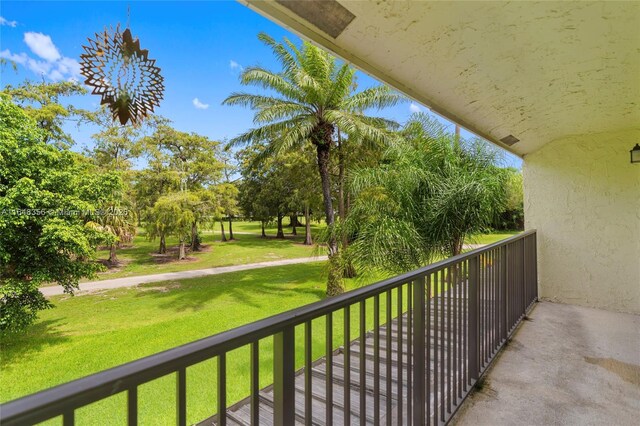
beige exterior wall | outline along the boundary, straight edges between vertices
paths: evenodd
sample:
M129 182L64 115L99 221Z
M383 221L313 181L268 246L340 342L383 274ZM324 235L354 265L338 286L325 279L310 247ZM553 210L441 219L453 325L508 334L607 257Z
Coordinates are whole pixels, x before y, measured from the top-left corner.
M615 133L597 134L569 137L549 143L539 150L525 157L523 169L524 179L526 229L538 229L538 257L540 296L549 300L619 311L640 313L640 164L630 164L629 151L640 139L640 128Z

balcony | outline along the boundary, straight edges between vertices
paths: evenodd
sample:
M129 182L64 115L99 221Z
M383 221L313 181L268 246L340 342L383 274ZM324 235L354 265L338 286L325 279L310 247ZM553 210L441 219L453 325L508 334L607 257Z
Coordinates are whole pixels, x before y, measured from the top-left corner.
M174 375L176 384L176 424L187 425L187 373L192 366L207 360L215 360L217 368L211 384L217 388L217 401L210 418L199 420L200 424L214 425L299 424L437 424L449 421L478 382L537 300L536 231L528 231L505 240L425 267L415 271L231 330L10 402L0 407L2 425L33 424L61 416L64 425L73 425L77 409L121 393L126 393L126 421L130 426L138 424L139 386L164 376ZM240 348L249 348L250 380L247 399L227 404L227 375L235 373L226 369L227 355ZM262 389L259 384L261 357L273 358L273 384ZM333 318L339 315L344 319L343 339L337 345L334 336ZM311 341L323 339L324 356L314 360ZM313 320L325 322L324 336L314 335ZM265 354L263 343L273 339L273 354ZM296 349L303 352L302 368L296 369Z
M638 315L613 312L585 307L540 301L529 314L530 321L525 321L498 357L486 376L481 388L472 393L451 423L457 425L500 425L517 424L540 425L583 425L594 424L627 425L636 424L640 405L640 319Z

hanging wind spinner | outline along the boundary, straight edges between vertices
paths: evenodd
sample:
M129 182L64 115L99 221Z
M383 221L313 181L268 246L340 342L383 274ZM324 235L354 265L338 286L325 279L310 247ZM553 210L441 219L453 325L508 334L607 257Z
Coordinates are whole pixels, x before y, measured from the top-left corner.
M106 30L102 33L96 33L95 41L89 38L89 46L82 46L86 53L81 55L81 74L86 77L85 84L93 87L92 94L101 94L101 104L106 104L112 113L114 120L118 119L123 126L129 121L134 125L138 124L158 106L163 97L164 86L160 68L155 65L155 59L148 59L148 50L141 49L139 39L134 40L129 27L121 33L119 25L114 32Z

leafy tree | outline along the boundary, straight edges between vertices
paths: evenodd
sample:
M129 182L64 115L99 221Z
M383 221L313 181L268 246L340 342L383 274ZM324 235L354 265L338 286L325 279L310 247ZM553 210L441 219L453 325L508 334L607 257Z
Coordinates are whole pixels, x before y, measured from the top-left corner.
M92 116L88 111L76 108L71 105L65 105L60 98L85 94L86 90L81 84L74 82L57 82L49 83L45 82L37 83L27 81L16 87L8 85L1 92L12 97L13 101L22 107L27 115L34 119L38 127L44 130L44 141L60 148L65 148L70 146L74 143L72 137L63 130L64 123L71 121L81 122L90 121Z
M177 237L179 241L179 251L178 260L182 260L186 258L186 240L191 236L192 226L196 219L196 205L202 201L194 194L190 192L176 192L160 197L153 207L151 215L152 219L148 225L148 232L151 239L160 238L163 240L169 235L173 235Z
M15 332L23 329L36 319L38 310L52 307L39 290L41 284L54 281L63 286L66 292L72 293L81 278L93 276L102 266L93 261L97 244L104 240L105 236L87 224L95 219L93 212L102 201L121 186L118 176L99 173L92 164L77 154L67 150L59 150L45 142L47 135L26 112L11 102L7 96L0 95L0 204L0 332Z
M162 196L172 192L178 191L180 187L180 176L178 172L171 169L162 162L152 158L145 169L135 171L132 176L132 199L135 200L135 206L138 218L144 217L145 221L149 219L148 214L157 200ZM164 253L161 246L159 253Z
M304 245L313 245L310 225L312 211L322 211L322 196L320 191L319 176L315 173L308 173L313 169L314 157L312 150L298 150L280 154L282 165L277 166L283 169L286 178L291 184L287 198L287 203L292 213L291 218L294 227L292 231L295 236L295 222L299 211L303 212L305 219L305 236Z
M143 125L136 126L132 125L121 125L113 121L112 116L109 110L105 108L100 108L100 110L92 116L92 121L100 126L100 131L91 136L95 144L90 151L88 149L87 155L93 158L96 164L105 169L119 171L129 171L132 165L131 161L141 156L144 149L143 138L147 129L152 128L153 124L149 125L147 120Z
M265 224L273 218L277 209L271 193L266 186L268 177L268 169L258 158L264 149L263 145L254 145L243 149L237 153L242 178L238 187L239 191L238 204L243 213L246 218L250 218L261 222L261 236L266 239Z
M9 60L5 58L0 58L0 70L2 70L8 65L10 65L13 71L16 72L18 71L18 65L15 61Z
M182 132L174 129L165 124L161 124L153 134L145 139L146 145L155 161L163 164L180 175L180 190L195 190L204 188L219 181L223 170L223 164L217 159L219 143L204 136L193 133Z
M229 227L229 240L234 240L233 229L233 217L239 213L238 202L238 188L233 181L232 183L231 177L238 169L237 164L234 164L234 158L228 145L219 154L220 160L223 164L224 183L220 184L218 190L220 203L222 207L224 215L227 216ZM221 222L222 240L227 241L225 234L224 227Z
M224 165L218 160L219 150L219 143L201 135L183 132L174 129L162 122L151 136L145 138L145 144L152 157L153 167L162 171L164 177L161 182L166 182L169 177L175 175L179 176L179 191L184 192L196 192L208 189L220 181ZM199 250L198 227L198 215L194 215L195 221L191 227L191 246L193 250ZM164 240L161 237L161 247Z
M232 183L227 182L216 185L215 189L220 207L220 221L222 241L227 241L223 220L223 216L227 216L229 223L229 240L233 240L232 217L238 213L238 188Z
M445 132L441 125L424 115L418 113L407 124L403 132L406 140L388 151L379 166L365 168L353 174L350 183L357 197L340 232L348 235L353 242L348 250L348 258L359 265L395 272L402 272L422 266L440 255L455 255L460 253L466 236L486 230L503 204L506 173L497 166L497 152L481 141L456 141L455 136Z
M127 243L132 241L136 233L136 216L132 209L127 208L125 204L117 199L115 199L107 203L103 203L95 220L96 228L97 229L108 234L107 242L109 246L109 256L108 261L110 265L118 265L117 253L116 249L122 243Z
M367 116L362 112L371 108L379 109L396 104L401 98L385 86L378 86L354 93L355 70L345 63L340 65L333 56L307 42L299 48L286 39L281 44L262 32L258 38L271 48L283 69L278 73L259 67L246 68L241 76L241 82L271 91L273 95L267 94L233 93L224 100L223 104L247 106L255 110L254 121L258 126L236 137L231 142L236 144L269 142L265 155L299 149L311 143L315 149L324 203L325 218L328 226L332 227L334 223L334 213L330 172L331 151L335 144L335 134L337 129L348 135L356 135L384 144L393 139L387 129L392 123L386 119ZM344 291L341 277L330 271L326 294L335 295ZM338 247L336 241L330 238L328 242L329 256L337 255Z
M265 224L271 220L273 211L269 203L268 195L263 190L263 185L265 177L262 173L254 168L243 165L241 169L243 177L238 186L238 205L245 218L249 218L253 220L257 220L261 222L261 237L266 239ZM245 157L247 150L240 151L239 156L246 161Z
M113 265L118 263L116 251L120 243L131 242L137 231L136 224L140 225L139 213L141 209L133 185L135 177L137 173L131 170L133 160L141 156L144 149L143 138L145 133L151 130L162 118L154 117L141 125L120 125L114 122L110 110L101 107L97 112L91 115L91 121L100 126L100 131L93 135L94 146L85 152L100 169L118 174L123 182L123 190L114 195L111 199L105 201L101 207L102 214L97 219L95 226L111 235L109 243L110 252L108 262Z
M268 146L254 144L238 152L242 177L240 185L239 204L245 215L263 222L263 237L264 235L264 223L275 217L277 224L277 231L276 238L285 238L283 224L283 218L287 215L299 211L304 202L310 203L317 200L318 186L313 185L317 175L313 173L309 174L307 168L309 155L298 151L293 151L270 156L263 155Z
M494 229L501 230L520 230L524 229L523 179L522 174L519 170L512 168L508 168L504 170L507 175L505 201L504 209L499 213L492 225Z

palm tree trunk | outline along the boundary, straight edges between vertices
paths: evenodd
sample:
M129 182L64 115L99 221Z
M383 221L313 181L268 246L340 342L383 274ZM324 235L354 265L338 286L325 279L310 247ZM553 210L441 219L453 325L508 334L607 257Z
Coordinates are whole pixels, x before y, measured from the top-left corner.
M461 237L455 237L451 240L450 244L451 253L450 251L451 256L455 256L461 253L463 248L464 236L459 236Z
M338 177L338 212L340 220L344 221L346 212L345 211L345 196L344 192L345 174L345 162L344 153L342 147L342 143L340 131L338 129L338 140L337 144L338 152L338 163L339 168Z
M276 238L280 239L284 239L285 238L282 225L282 221L283 215L279 213L278 212L277 219L277 233Z
M263 220L261 220L261 238L266 238L265 227L265 221Z
M304 245L311 245L313 244L312 240L310 224L310 219L309 206L307 203L305 206L305 240Z
M230 240L234 240L232 225L232 216L230 215L228 216L229 230L229 238Z
M326 143L325 144L317 145L317 158L322 187L323 199L325 214L325 219L328 227L332 227L334 224L334 211L331 194L331 186L329 170L330 144ZM336 254L338 250L335 238L331 236L328 242L329 256Z
M226 242L227 240L225 233L224 224L222 220L220 221L221 231L221 237L222 242Z
M108 261L111 264L116 264L118 261L116 251L116 247L117 247L115 243L112 243L110 246L110 253Z
M331 186L329 170L330 151L332 132L325 131L325 142L317 145L317 158L322 187L323 197L327 227L332 228L334 224L334 212L331 195ZM331 231L330 236L328 241L329 267L326 293L328 297L344 293L344 289L343 273L338 253L338 247L337 242Z

